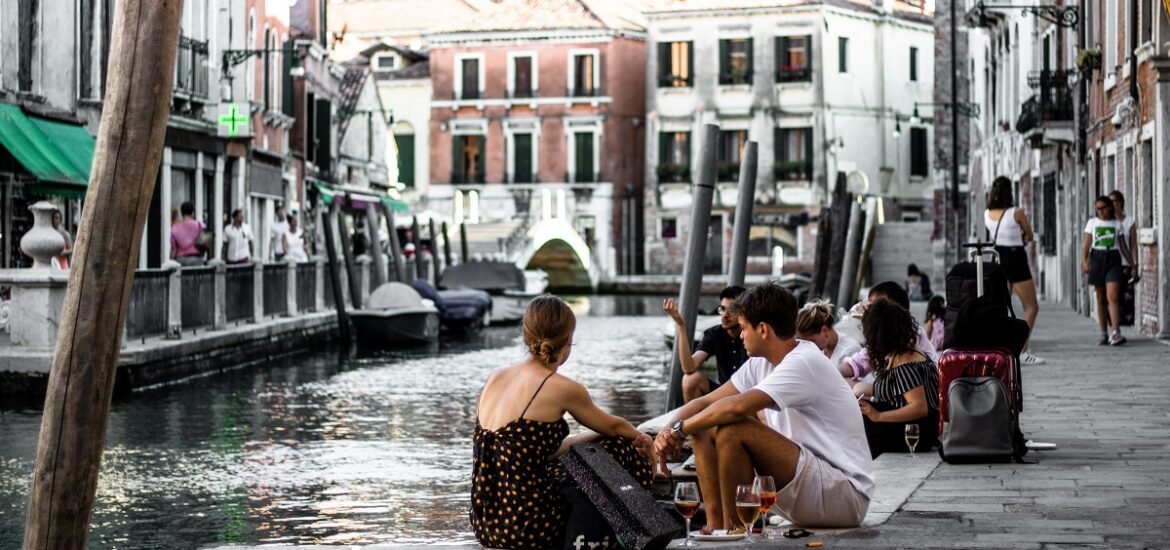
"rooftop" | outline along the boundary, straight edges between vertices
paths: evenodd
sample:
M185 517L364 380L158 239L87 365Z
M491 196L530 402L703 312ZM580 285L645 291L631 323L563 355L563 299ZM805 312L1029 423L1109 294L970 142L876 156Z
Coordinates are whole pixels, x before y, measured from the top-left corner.
M449 19L448 23L433 29L433 34L451 34L469 32L478 32L606 29L641 32L646 29L641 11L647 3L641 0L492 0L477 12Z

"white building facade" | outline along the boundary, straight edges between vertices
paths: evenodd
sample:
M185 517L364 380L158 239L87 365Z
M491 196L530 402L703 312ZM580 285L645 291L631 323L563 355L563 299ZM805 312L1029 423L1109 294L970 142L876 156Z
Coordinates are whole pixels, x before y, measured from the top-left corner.
M826 203L838 173L847 174L852 192L884 196L887 218L917 220L929 212L931 126L916 111L929 117L934 78L932 13L925 7L895 1L877 4L817 3L765 8L762 2L710 2L676 4L648 11L649 57L647 72L646 265L649 273L679 273L685 250L691 205L691 185L696 176L704 124L720 125L717 183L705 272L727 273L739 164L746 141L759 142L755 213L749 248L749 272L768 270L775 247L781 248L792 272L808 268L815 259L815 224L780 226L775 221L794 214L816 214Z

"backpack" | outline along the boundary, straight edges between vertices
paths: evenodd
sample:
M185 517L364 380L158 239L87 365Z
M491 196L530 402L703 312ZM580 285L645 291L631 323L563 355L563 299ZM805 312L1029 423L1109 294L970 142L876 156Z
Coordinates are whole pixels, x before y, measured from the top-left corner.
M947 274L945 292L947 306L944 322L948 328L943 348L960 347L954 342L962 329L956 323L960 310L966 303L979 297L977 290L977 267L974 261L964 261L954 265ZM1001 311L1012 313L1010 298L1010 288L1005 274L999 263L983 262L983 277L984 297L987 302Z
M1009 403L1009 391L1003 381L993 376L965 377L954 379L948 389L949 415L943 424L939 452L941 457L949 463L972 463L1009 462L1024 455L1027 451L1022 433L1019 428L1018 417Z

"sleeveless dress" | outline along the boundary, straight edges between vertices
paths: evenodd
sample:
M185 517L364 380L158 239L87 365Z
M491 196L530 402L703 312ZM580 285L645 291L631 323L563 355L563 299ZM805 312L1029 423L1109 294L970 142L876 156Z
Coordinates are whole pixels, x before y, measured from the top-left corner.
M551 374L541 384L518 418L493 431L481 427L477 418L473 440L473 470L470 515L472 529L478 541L485 547L514 550L541 550L560 547L568 517L560 492L561 487L572 483L558 461L549 460L569 433L569 425L563 418L552 422L526 419L524 415ZM652 471L650 465L625 438L611 437L601 441L603 447L648 490L652 481Z

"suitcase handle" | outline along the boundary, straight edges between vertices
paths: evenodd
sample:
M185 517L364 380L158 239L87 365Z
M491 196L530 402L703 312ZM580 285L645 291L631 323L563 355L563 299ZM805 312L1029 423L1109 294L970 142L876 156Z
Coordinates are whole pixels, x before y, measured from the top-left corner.
M976 265L976 284L977 296L983 296L984 292L983 283L983 263L985 254L990 253L994 262L998 262L999 258L998 252L994 249L994 243L988 242L974 242L972 243L964 243L960 246L971 250L969 257Z

